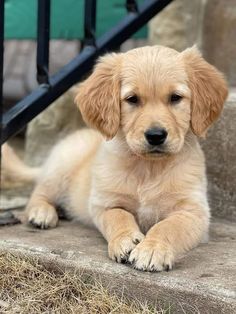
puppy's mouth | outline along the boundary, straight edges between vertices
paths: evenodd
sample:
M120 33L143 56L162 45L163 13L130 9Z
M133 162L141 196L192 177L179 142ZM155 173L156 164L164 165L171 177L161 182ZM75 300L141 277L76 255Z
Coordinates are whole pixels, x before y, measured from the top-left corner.
M166 149L158 147L154 147L152 148L148 148L143 151L142 151L141 155L145 158L150 159L148 158L153 159L159 158L169 155L168 151L166 151Z
M165 151L159 148L154 148L149 150L148 149L147 154L149 154L153 155L157 154L158 155L167 153Z
M131 153L136 156L140 158L149 159L153 159L160 158L166 156L168 156L170 153L168 148L169 147L165 145L153 146L141 143L143 144L139 145L129 145L129 143L127 143L129 147Z

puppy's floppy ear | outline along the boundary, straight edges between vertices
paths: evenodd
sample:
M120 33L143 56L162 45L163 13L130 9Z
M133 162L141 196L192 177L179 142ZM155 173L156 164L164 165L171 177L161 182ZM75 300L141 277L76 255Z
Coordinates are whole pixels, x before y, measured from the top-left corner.
M222 73L203 59L198 49L195 46L180 53L183 58L189 81L189 86L191 90L191 127L194 133L198 136L204 136L208 128L219 116L221 112L228 93L227 85Z
M118 130L120 122L120 82L119 73L121 61L121 54L111 53L100 58L93 72L89 78L79 85L77 95L75 99L76 104L79 106L83 118L88 125L100 131L108 139L114 137Z

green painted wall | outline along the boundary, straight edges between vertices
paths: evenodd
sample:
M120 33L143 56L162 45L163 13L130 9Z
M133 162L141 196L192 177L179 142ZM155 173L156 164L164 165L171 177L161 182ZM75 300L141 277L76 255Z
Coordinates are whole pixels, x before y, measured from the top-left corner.
M50 37L56 39L79 39L83 38L83 22L84 0L51 0L51 33ZM35 39L36 35L37 13L37 0L5 0L5 39ZM97 36L101 35L114 26L126 15L125 2L124 0L97 0ZM147 29L145 26L143 29L136 33L134 37L139 38L146 38L147 33Z

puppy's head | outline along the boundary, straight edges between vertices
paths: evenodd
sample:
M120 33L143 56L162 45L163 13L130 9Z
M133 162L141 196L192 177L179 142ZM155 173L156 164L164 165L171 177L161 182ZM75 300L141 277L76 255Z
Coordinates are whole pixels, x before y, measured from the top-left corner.
M227 86L221 73L203 59L196 48L191 48L179 53L172 49L159 46L138 48L122 54L110 54L101 58L96 66L92 75L79 86L76 101L87 124L97 129L110 140L119 132L119 138L123 139L134 154L147 158L154 158L164 155L178 153L184 145L185 137L190 130L199 137L204 136L208 128L218 117L223 107L224 102L227 96Z

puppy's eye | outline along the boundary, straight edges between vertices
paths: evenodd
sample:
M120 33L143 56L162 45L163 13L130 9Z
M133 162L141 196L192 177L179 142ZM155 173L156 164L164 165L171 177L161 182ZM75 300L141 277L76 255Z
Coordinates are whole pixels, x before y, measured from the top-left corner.
M175 104L179 103L182 99L183 97L180 95L174 93L172 94L171 94L170 98L170 102L171 104Z
M139 103L139 99L137 95L132 95L134 96L130 96L126 98L126 101L131 104L137 105Z

